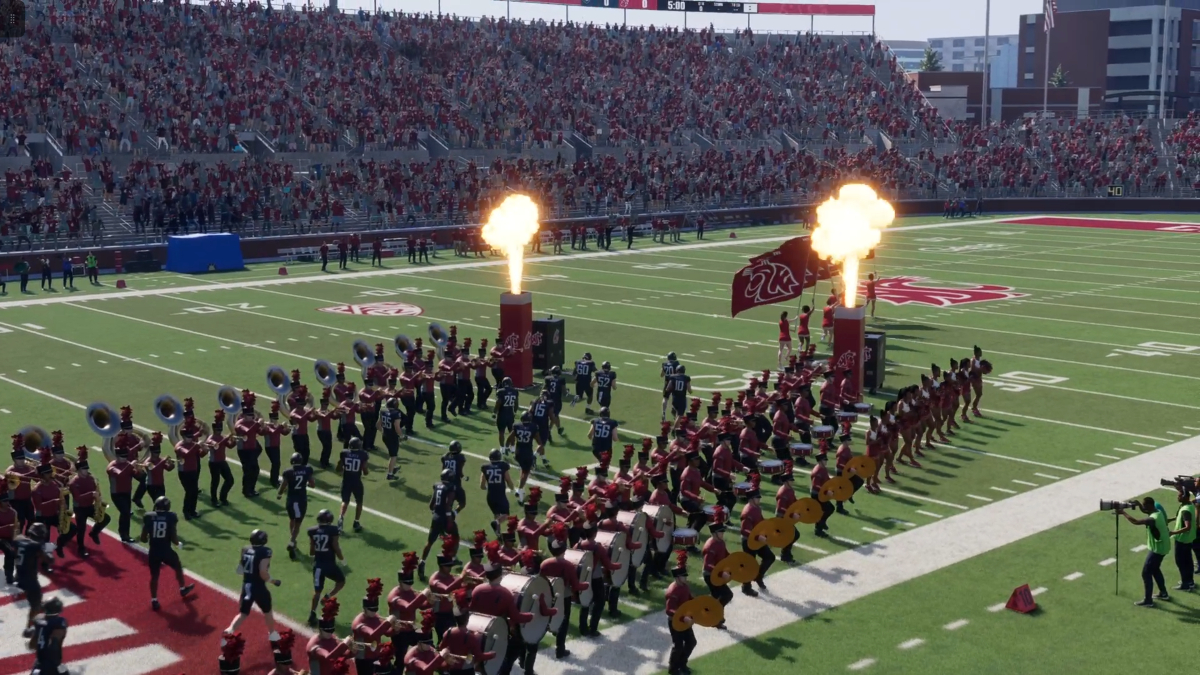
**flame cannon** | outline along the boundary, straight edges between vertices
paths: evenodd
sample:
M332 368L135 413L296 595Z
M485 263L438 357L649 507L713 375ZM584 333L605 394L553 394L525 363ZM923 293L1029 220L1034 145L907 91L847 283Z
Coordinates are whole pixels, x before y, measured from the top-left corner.
M512 350L503 365L505 373L516 387L523 388L533 385L532 350L533 309L531 293L521 291L525 247L538 230L538 208L526 195L511 195L491 213L481 232L483 239L491 246L503 252L508 259L510 291L501 294L500 311L499 347Z

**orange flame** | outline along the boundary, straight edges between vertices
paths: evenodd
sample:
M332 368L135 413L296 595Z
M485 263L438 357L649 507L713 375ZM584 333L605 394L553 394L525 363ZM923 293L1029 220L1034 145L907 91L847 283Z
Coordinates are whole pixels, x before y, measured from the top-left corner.
M857 292L857 280L859 261L880 243L882 230L895 220L895 211L889 203L879 197L870 186L859 184L848 184L841 188L836 197L832 197L817 208L818 227L812 233L812 248L824 259L843 264L844 302L847 307L855 307Z
M501 205L491 212L487 223L482 228L481 235L488 244L502 251L508 259L511 292L515 295L520 293L523 265L524 247L538 231L538 207L527 195L516 194L508 196Z

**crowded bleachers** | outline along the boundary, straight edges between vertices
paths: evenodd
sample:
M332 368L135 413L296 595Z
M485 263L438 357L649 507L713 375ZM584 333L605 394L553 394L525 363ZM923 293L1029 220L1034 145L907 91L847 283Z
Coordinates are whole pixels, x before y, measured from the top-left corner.
M849 179L869 180L891 197L1097 195L1116 183L1145 196L1192 188L1196 180L1197 121L1190 117L1170 132L1131 118L1033 120L981 127L943 120L909 81L882 43L863 36L779 35L442 17L281 9L260 5L153 3L136 0L85 0L81 3L37 5L25 40L0 43L0 71L18 94L2 102L6 172L2 246L64 244L79 237L160 237L169 232L226 229L254 235L327 229L473 222L510 191L532 192L551 216L703 209L805 202ZM56 152L36 153L26 144L41 134Z

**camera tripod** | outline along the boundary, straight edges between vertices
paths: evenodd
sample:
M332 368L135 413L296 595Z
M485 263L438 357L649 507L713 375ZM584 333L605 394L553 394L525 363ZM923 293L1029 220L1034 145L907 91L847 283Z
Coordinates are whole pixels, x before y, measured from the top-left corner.
M1119 562L1120 546L1119 542L1120 524L1120 513L1114 512L1115 537L1114 560L1114 594L1119 596Z

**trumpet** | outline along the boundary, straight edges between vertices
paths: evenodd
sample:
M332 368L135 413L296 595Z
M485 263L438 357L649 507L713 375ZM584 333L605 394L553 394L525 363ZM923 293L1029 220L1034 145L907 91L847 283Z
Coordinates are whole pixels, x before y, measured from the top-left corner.
M428 327L428 332L430 339L434 344L439 361L444 355L444 350L450 335L437 322L431 322Z
M353 358L362 368L367 369L374 365L376 359L373 351L370 345L365 341L360 339L355 341L352 346Z
M227 385L220 388L217 395L218 405L229 417L235 416L241 411L242 405L240 393L236 388Z
M154 406L155 412L158 417L168 428L168 437L172 444L180 442L179 429L183 422L183 406L176 398L168 394L164 394L155 399Z
M86 409L85 414L89 427L103 439L102 446L102 454L110 461L115 460L114 443L114 438L120 431L117 412L105 402L95 402Z
M336 382L336 368L329 361L323 360L317 360L314 364L314 372L317 380L325 387L332 387Z

